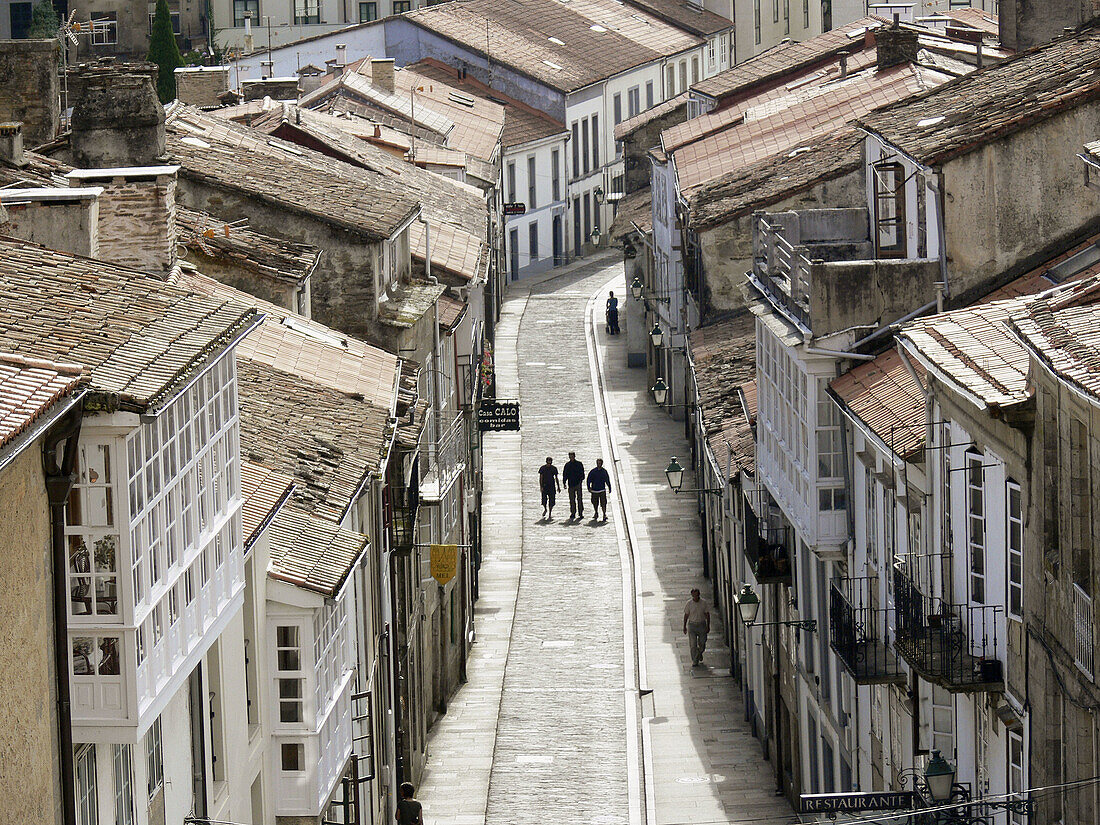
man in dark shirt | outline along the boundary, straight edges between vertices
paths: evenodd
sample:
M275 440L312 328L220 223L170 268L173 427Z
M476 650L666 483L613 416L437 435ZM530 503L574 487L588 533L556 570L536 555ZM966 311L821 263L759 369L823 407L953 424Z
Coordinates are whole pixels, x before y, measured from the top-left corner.
M568 494L571 514L569 519L583 518L583 487L585 479L585 471L583 465L575 456L575 452L569 452L569 459L564 466L561 474L562 480L565 484Z
M610 489L610 478L608 472L603 466L603 459L601 458L596 461L597 466L590 471L587 477L587 486L590 493L594 512L594 519L598 518L601 507L603 511L603 521L607 522L607 496Z
M611 335L616 335L620 333L618 317L618 300L614 295L613 291L610 291L606 304L606 310L608 333Z
M552 518L552 510L556 501L556 491L561 489L558 469L552 463L552 457L547 457L546 462L539 470L539 478L542 504L544 509L543 518L548 520Z
M423 825L422 806L414 797L415 788L411 783L405 782L400 785L401 798L397 803L397 809L395 815L396 821L402 825Z

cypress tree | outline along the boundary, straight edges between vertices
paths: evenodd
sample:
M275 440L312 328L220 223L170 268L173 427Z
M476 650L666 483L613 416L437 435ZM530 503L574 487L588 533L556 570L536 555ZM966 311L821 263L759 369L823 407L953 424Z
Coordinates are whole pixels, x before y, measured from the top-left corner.
M28 37L32 39L52 39L57 37L60 24L56 11L51 0L41 0L33 8L31 22L28 32Z
M157 85L157 94L162 103L170 102L176 98L176 85L174 70L184 64L172 28L170 11L166 0L157 0L147 60L159 66Z

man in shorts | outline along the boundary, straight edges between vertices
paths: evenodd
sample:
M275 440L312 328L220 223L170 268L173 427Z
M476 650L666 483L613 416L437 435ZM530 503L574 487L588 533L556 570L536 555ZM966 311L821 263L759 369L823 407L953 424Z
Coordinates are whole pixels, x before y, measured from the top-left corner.
M552 511L556 501L556 492L561 490L558 468L553 465L551 457L547 457L544 465L539 468L539 480L543 510L543 518L547 520L552 519Z

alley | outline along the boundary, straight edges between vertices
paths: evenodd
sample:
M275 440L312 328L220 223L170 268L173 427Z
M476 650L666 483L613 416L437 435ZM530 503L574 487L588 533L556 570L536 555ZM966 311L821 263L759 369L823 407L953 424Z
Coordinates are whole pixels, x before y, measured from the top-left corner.
M692 670L681 626L683 605L692 586L709 589L701 574L699 525L695 497L673 495L662 474L670 454L686 449L682 426L654 408L646 399L644 371L624 368L623 337L608 339L600 322L586 334L586 311L600 320L607 287L622 295L622 266L605 255L551 279L514 285L508 294L497 335L498 394L521 400L522 433L486 436L485 554L468 683L460 689L430 737L428 770L421 793L426 822L465 825L569 821L632 825L734 822L790 822L794 815L784 800L773 797L773 778L744 722L739 691L729 677L729 653L716 620L704 667ZM560 466L573 449L588 469L598 456L615 469L609 522L571 521L563 494L550 524L542 522L535 471L548 455ZM635 636L635 610L643 619Z

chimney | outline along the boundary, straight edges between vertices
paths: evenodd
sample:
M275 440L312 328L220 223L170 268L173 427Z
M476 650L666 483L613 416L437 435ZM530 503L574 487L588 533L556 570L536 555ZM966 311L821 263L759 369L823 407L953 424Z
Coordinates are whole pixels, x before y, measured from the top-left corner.
M84 89L83 94L74 104L71 122L71 150L74 166L85 168L122 167L140 167L153 165L165 155L165 112L156 95L155 84L157 65L150 63L94 63L81 67L80 76Z
M895 16L895 20L893 24L887 27L882 27L875 31L875 39L877 55L877 68L881 70L897 65L916 62L919 50L918 33L914 28L902 27Z
M395 90L395 76L394 59L371 59L372 84L380 89L392 94Z
M93 186L102 187L103 193L99 199L99 257L110 262L133 267L153 275L166 275L177 262L177 240L175 195L178 166L149 166L74 170L66 176L72 188Z
M1001 0L999 7L998 24L1001 46L1021 51L1044 44L1066 33L1067 29L1074 30L1095 15L1094 4L1081 0Z
M87 257L99 257L98 233L99 217L99 197L103 192L102 187L84 187L80 188L58 188L0 189L0 210L7 213L7 222L2 226L4 234L64 252Z
M12 167L19 168L26 166L27 162L24 151L22 123L15 122L0 123L0 162Z
M219 97L229 89L229 66L204 66L202 67L181 67L174 70L177 88L177 99L186 104L208 108L217 107L220 102Z
M336 50L336 68L342 73L343 68L347 65L346 57L347 51L347 44L336 44L335 48Z
M59 46L57 40L0 40L0 122L22 122L24 135L28 145L34 147L53 140L57 134L60 118L60 83L58 69L60 62Z
M846 79L848 75L848 65L849 51L843 50L838 53L839 61L839 79Z

